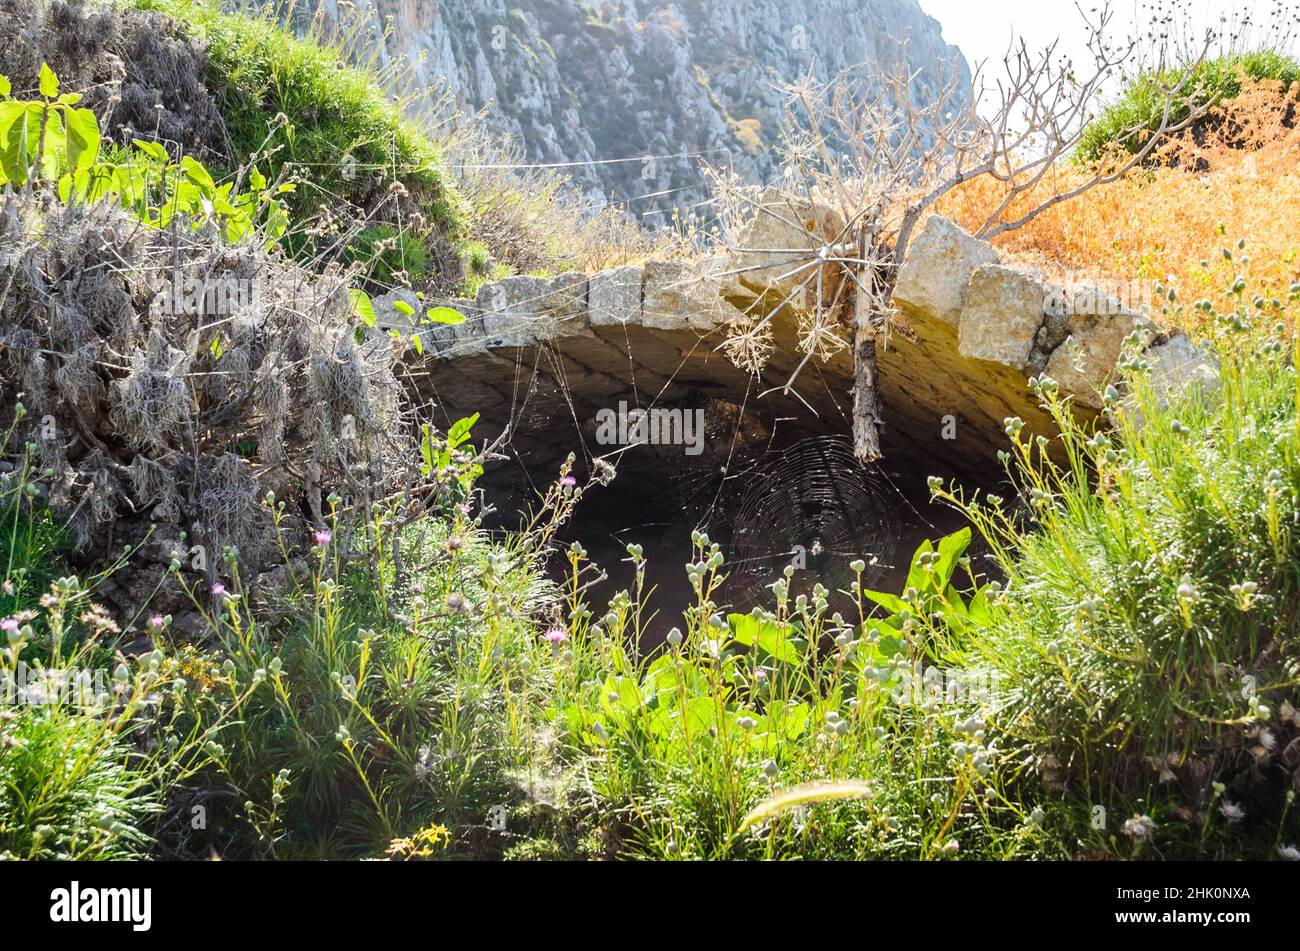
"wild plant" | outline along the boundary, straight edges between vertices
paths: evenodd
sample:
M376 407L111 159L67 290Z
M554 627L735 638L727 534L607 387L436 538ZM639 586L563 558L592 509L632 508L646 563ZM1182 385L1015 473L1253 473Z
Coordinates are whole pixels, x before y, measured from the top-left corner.
M124 631L104 607L93 600L95 585L122 565L118 560L83 580L72 574L47 580L62 533L42 502L44 472L34 466L35 450L29 444L0 484L0 508L7 524L7 562L3 585L6 613L0 623L0 855L11 858L109 859L147 856L174 789L220 754L219 735L228 722L226 709L201 726L195 715L195 688L185 654L169 647L165 635L170 619L158 614L125 632L137 640L135 649L124 653ZM141 634L155 642L151 651L138 645ZM198 813L185 815L185 821L203 821Z
M1143 354L1138 334L1127 341L1120 379L1105 389L1105 424L1079 419L1052 379L1040 375L1032 384L1060 430L1058 437L1028 439L1016 419L1006 421L1010 447L1002 459L1027 511L996 495L930 483L935 496L963 512L988 545L1005 584L996 597L997 617L976 640L979 655L1002 674L1001 702L992 714L997 732L1028 757L1053 793L1084 805L1092 820L1078 824L1083 847L1105 854L1128 854L1152 843L1188 854L1270 853L1288 822L1294 838L1295 743L1300 701L1300 577L1296 573L1298 505L1296 336L1284 301L1250 295L1245 277L1236 279L1216 304L1206 297L1190 307L1213 335L1198 359L1216 367L1217 379L1195 374L1181 392L1170 392L1168 377Z
M283 181L269 183L251 159L235 179L219 185L205 166L191 155L174 162L160 143L136 139L131 150L115 150L101 159L101 133L96 116L88 109L77 107L81 94L60 92L59 79L46 63L39 74L40 100L11 100L9 79L0 77L0 183L27 188L41 181L54 186L62 200L87 204L106 199L116 201L150 227L165 228L177 218L197 227L211 220L221 228L226 240L234 242L257 229L272 246L285 233L288 221L281 196L294 190L295 183Z

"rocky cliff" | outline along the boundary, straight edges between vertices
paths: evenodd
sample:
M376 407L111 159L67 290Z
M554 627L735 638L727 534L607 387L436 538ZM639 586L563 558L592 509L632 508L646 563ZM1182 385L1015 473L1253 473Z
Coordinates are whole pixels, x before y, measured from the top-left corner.
M873 64L929 69L917 81L921 97L955 67L968 91L969 72L957 49L943 42L938 23L924 14L915 0L619 0L356 0L316 0L318 12L327 23L347 23L356 16L383 60L405 58L425 85L448 84L458 103L472 111L487 107L487 120L517 143L529 163L579 163L565 169L592 197L627 203L633 212L649 216L702 199L700 161L732 166L749 178L761 179L772 174L782 95L776 84L808 72L823 80L847 68Z

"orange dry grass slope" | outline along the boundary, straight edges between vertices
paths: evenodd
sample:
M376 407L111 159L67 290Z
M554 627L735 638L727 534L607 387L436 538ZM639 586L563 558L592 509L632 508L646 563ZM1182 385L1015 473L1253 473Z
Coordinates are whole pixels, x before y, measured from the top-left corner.
M995 242L1016 257L1055 275L1118 281L1147 280L1175 288L1184 300L1223 291L1242 272L1249 276L1252 293L1285 298L1289 285L1300 277L1300 134L1296 121L1300 90L1269 81L1244 83L1241 95L1216 109L1210 119L1162 151L1160 161L1048 210L1021 229L999 236ZM954 191L937 210L969 228L977 227L999 196L1002 184L983 176ZM1086 178L1086 170L1064 165L1043 189L1060 190ZM1032 195L1007 213L1010 219L1033 205ZM1234 249L1239 238L1246 238L1246 265ZM1223 247L1235 251L1231 262L1222 253Z

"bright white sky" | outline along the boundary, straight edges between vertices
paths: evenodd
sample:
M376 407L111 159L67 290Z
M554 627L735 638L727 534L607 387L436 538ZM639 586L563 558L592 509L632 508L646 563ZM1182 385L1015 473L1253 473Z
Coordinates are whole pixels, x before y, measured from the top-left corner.
M978 60L989 60L988 75L992 80L1013 35L1023 37L1032 50L1044 48L1055 40L1060 39L1059 50L1079 63L1090 63L1079 7L1086 11L1100 8L1100 0L1081 0L1078 6L1070 0L918 0L922 9L941 24L945 40L960 47L973 69ZM1226 14L1233 23L1249 10L1261 24L1279 4L1278 0L1186 0L1178 6L1185 11L1179 18L1190 34L1203 35L1205 27ZM1117 39L1130 34L1136 22L1147 22L1152 3L1135 0L1114 0L1110 34ZM1298 0L1279 0L1294 15ZM1167 9L1173 5L1167 2L1161 5Z

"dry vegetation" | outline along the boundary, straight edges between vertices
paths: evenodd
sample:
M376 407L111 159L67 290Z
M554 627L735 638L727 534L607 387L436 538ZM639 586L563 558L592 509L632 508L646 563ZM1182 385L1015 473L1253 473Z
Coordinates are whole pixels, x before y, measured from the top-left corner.
M1190 298L1228 285L1241 269L1241 261L1227 261L1219 250L1244 236L1250 242L1252 286L1257 293L1281 297L1300 276L1300 131L1294 125L1300 90L1266 80L1243 83L1243 94L1216 107L1207 121L1181 134L1162 149L1158 160L1139 172L1089 190L1070 203L1049 209L1019 229L996 236L994 243L1053 274L1126 281L1135 279L1158 281ZM976 227L1004 187L997 180L985 177L959 186L934 209L967 227ZM1091 173L1063 163L1043 189L1058 191ZM1008 215L1036 202L1033 194L1021 196Z

